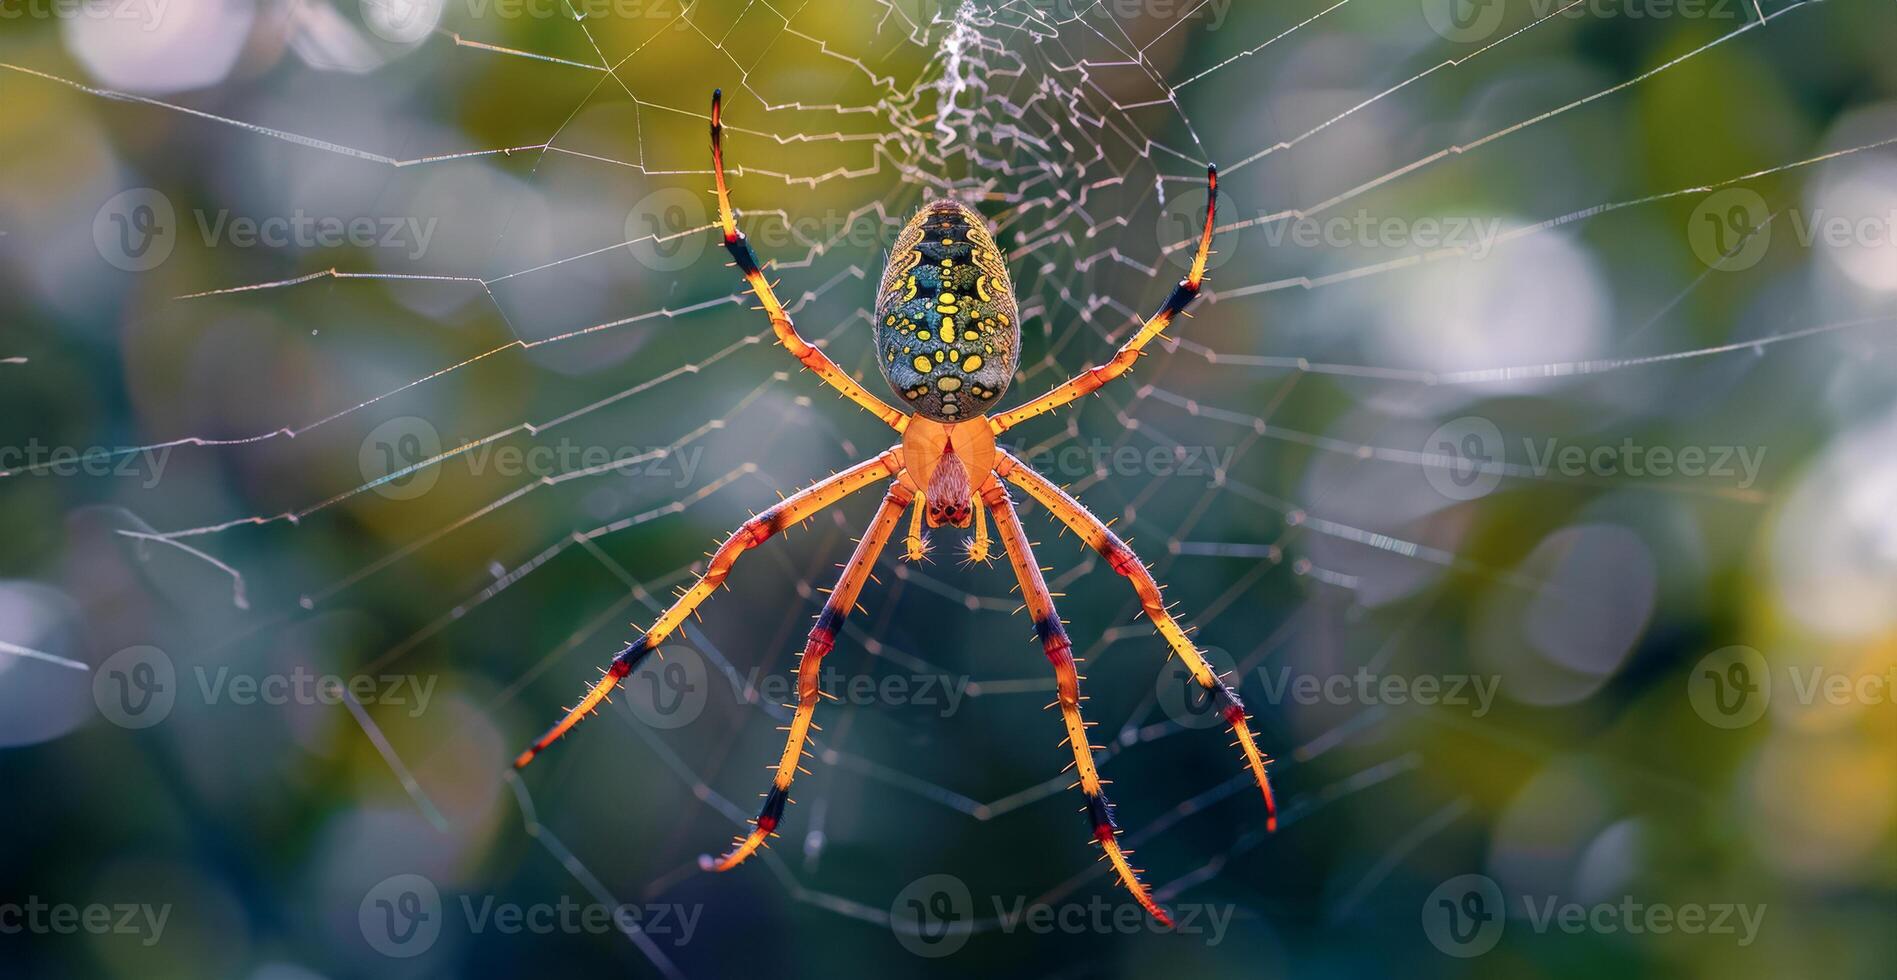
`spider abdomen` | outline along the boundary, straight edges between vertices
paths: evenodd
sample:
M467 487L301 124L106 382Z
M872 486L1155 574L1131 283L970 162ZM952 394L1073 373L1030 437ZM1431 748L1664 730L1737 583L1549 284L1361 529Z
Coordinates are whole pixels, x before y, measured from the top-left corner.
M977 212L955 201L936 201L924 207L907 224L896 241L881 282L874 316L878 363L893 389L913 413L945 423L985 415L1011 382L1018 359L1020 323L1004 256Z

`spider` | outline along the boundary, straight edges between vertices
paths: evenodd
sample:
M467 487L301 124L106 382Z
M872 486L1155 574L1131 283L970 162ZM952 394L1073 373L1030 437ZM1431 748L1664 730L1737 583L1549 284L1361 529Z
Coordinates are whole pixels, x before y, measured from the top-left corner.
M823 607L801 655L795 710L773 781L752 827L721 856L700 858L706 870L729 871L763 847L781 823L820 696L819 669L878 557L913 504L905 557L920 561L927 549L924 527L974 528L969 558L987 562L991 547L984 512L991 512L1056 681L1057 699L1094 840L1124 887L1161 924L1171 921L1129 862L1088 741L1073 648L1004 483L1020 486L1131 582L1148 616L1229 726L1264 797L1268 830L1276 830L1276 809L1265 766L1238 696L1214 671L1170 613L1147 566L1106 524L1058 486L995 443L998 433L1067 404L1127 373L1146 345L1194 300L1201 289L1214 225L1217 170L1208 166L1206 216L1189 271L1164 303L1105 365L1096 366L1013 409L989 416L1014 375L1020 343L1018 312L1003 254L977 212L960 203L940 199L926 205L906 224L893 247L877 293L874 327L878 366L909 412L899 411L867 390L799 334L737 224L723 171L721 93L713 92L710 114L710 142L722 241L788 352L823 381L900 433L901 442L873 458L806 487L745 522L721 544L702 573L643 635L622 650L579 702L514 761L520 769L589 714L723 582L741 554L870 484L889 480L884 499Z

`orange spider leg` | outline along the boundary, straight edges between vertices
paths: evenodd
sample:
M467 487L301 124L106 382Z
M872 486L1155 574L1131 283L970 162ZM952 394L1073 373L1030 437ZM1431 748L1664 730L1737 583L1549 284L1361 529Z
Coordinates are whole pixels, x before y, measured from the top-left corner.
M1105 797L1080 709L1079 683L1071 643L1053 605L1053 601L1005 486L990 478L981 495L990 510L1017 577L1038 636L1057 677L1057 697L1077 773L1094 834L1122 884L1130 890L1139 904L1158 921L1170 927L1172 920L1156 902L1116 840L1119 830L1110 801Z
M1130 371L1145 346L1164 331L1176 316L1185 310L1199 294L1203 280L1214 226L1217 188L1217 167L1212 165L1207 172L1207 203L1202 233L1189 271L1162 306L1117 352L1106 364L1090 368L1060 385L1014 409L991 417L992 430L998 434L1022 422L1053 410L1088 394Z
M769 318L778 341L807 368L815 373L825 382L899 432L906 428L908 417L872 394L847 374L829 357L800 336L790 316L763 274L757 257L737 225L724 174L721 140L721 89L713 93L710 118L710 138L723 243Z
M820 669L822 660L834 646L836 636L855 603L875 561L889 540L914 494L900 479L891 485L868 531L862 537L819 615L801 656L798 678L798 702L771 787L749 833L736 840L729 851L715 860L708 855L700 857L700 866L713 871L728 871L756 852L780 825L794 776L799 770L816 705L822 696Z
M1234 733L1263 796L1267 812L1266 828L1275 832L1277 822L1275 799L1266 771L1267 760L1260 752L1249 728L1244 707L1237 694L1215 672L1165 606L1160 587L1140 558L1093 513L1055 484L1008 453L998 450L997 474L1023 488L1107 561L1108 565L1131 582L1148 616L1173 650L1185 662L1197 683L1203 688Z
M976 496L973 501L972 520L975 533L967 548L967 557L969 562L989 562L992 557L991 541L985 515L985 506L980 497Z
M724 541L712 557L705 571L658 619L645 634L621 651L577 705L568 710L563 718L517 757L513 765L520 769L599 706L622 679L629 676L643 658L654 650L725 581L737 559L746 551L856 491L901 471L900 446L805 488L746 521Z
M905 539L905 557L912 562L921 562L928 554L928 540L924 526L924 512L926 505L926 498L924 492L918 491L914 497L914 504L908 533Z

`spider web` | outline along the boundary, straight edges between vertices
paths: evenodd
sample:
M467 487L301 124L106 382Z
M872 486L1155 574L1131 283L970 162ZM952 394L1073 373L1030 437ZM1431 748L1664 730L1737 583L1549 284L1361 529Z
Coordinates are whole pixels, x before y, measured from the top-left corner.
M1418 847L1470 823L1473 790L1437 776L1418 732L1508 743L1507 724L1431 720L1380 704L1313 710L1258 703L1260 668L1474 670L1435 585L1470 578L1525 601L1548 594L1548 577L1470 530L1495 502L1383 507L1464 464L1423 438L1446 418L1484 413L1523 433L1592 430L1582 419L1705 421L1665 393L1727 390L1743 372L1837 357L1884 334L1888 308L1746 309L1730 337L1692 337L1681 310L1725 303L1723 274L1672 256L1657 273L1615 251L1724 187L1766 187L1782 203L1824 166L1897 143L1877 135L1664 186L1523 177L1588 173L1549 154L1599 132L1642 89L1774 58L1774 36L1827 16L1828 2L1767 3L1621 75L1571 73L1537 85L1516 53L1574 25L1563 7L1518 19L1481 44L1445 43L1413 11L1356 0L1243 10L1200 0L1169 16L1116 17L1109 5L872 3L841 17L824 5L735 0L627 20L568 6L569 16L506 32L457 8L371 78L273 104L194 106L95 88L53 71L8 63L15 86L63 86L176 120L246 162L294 175L261 188L442 219L441 245L414 262L271 270L269 257L196 268L152 320L153 351L194 341L219 352L184 385L228 388L133 454L174 449L171 476L116 518L158 588L204 616L205 660L238 660L351 614L352 672L444 674L467 711L423 724L347 705L384 772L360 791L451 842L435 876L543 897L579 886L600 902L703 902L711 936L767 930L759 949L691 949L692 971L760 962L780 936L753 909L780 900L884 930L905 881L950 871L983 893L1059 904L1113 891L1084 848L1046 703L1051 690L1005 570L960 567L946 545L919 567L886 554L834 657L849 676L960 679L967 700L948 718L913 704L829 704L783 838L739 875L700 877L694 859L750 818L789 712L757 688L757 671L778 676L870 505L854 499L751 555L675 645L714 694L705 721L669 731L645 722L636 685L521 776L499 766L703 565L694 548L795 488L882 448L894 437L791 365L711 240L704 103L724 86L734 201L803 333L879 392L866 326L885 243L924 199L958 195L990 216L1017 276L1026 354L1012 395L1036 392L1109 355L1165 295L1190 249L1206 163L1221 164L1221 209L1210 289L1125 382L1004 438L1128 536L1252 702L1285 799L1284 828L1268 837L1236 753L1163 709L1165 654L1117 577L1025 508L1090 678L1088 709L1129 837L1162 901L1227 902L1249 922L1245 954L1274 947L1272 919L1328 924L1360 917ZM1577 343L1540 338L1536 322L1495 322L1442 352L1388 341L1407 324L1378 310L1455 300L1432 282L1523 276L1552 263L1617 294ZM1763 487L1553 476L1513 460L1482 466L1531 499L1638 498L1744 525L1773 500ZM1432 247L1282 247L1292 229L1334 218L1455 216L1500 197L1492 240ZM614 459L504 475L477 468L501 448L571 445L623 449ZM355 475L380 426L420 418L440 439L371 477ZM662 975L682 975L679 951L629 925L623 936ZM292 357L302 370L285 388L242 378L246 357ZM1385 844L1352 858L1315 817L1333 816ZM1039 960L1048 970L1109 954L1065 939ZM226 467L248 474L242 494L201 492ZM973 933L1015 931L978 901Z

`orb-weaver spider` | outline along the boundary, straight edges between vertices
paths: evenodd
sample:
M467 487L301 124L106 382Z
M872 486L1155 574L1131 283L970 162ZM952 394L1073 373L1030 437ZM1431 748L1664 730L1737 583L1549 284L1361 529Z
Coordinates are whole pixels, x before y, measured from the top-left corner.
M977 212L957 202L937 201L923 207L900 232L880 284L874 329L880 368L896 393L915 410L904 414L871 393L800 336L736 223L723 171L720 92L713 92L710 120L711 149L722 241L772 323L777 340L808 369L902 435L902 442L875 457L807 487L745 522L716 551L705 570L645 634L621 651L584 697L514 761L521 768L591 712L720 585L742 553L872 483L891 478L882 504L821 610L800 659L797 703L785 747L753 828L720 857L700 859L706 869L728 871L756 852L779 827L820 695L819 666L904 511L915 504L905 547L909 560L920 560L926 549L922 524L975 529L969 557L985 562L991 549L983 510L991 510L1045 653L1056 675L1059 705L1095 840L1117 875L1143 908L1160 922L1171 923L1117 843L1118 827L1093 759L1080 709L1079 680L1071 646L1003 480L1020 485L1132 583L1150 619L1228 723L1264 796L1268 829L1276 829L1275 804L1265 768L1237 694L1219 678L1170 614L1146 565L1098 518L1059 487L995 444L998 433L1084 396L1127 372L1149 342L1192 302L1202 286L1214 226L1217 172L1208 167L1205 221L1189 271L1164 303L1105 365L1094 367L1018 407L993 416L985 414L1013 378L1019 345L1018 313L1003 256Z

